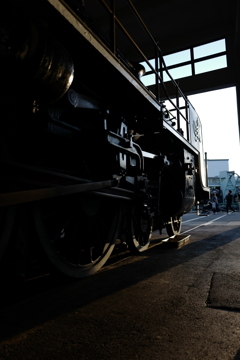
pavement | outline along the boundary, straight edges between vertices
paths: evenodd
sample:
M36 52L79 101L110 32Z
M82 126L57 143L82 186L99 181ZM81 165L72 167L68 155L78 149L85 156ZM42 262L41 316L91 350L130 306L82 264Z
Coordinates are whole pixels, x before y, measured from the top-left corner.
M77 281L62 284L17 305L8 307L0 311L0 359L23 360L29 359L54 360L62 359L73 360L199 360L240 360L240 216L239 212L228 214L223 212L215 215L199 216L195 213L186 214L183 219L182 233L190 237L182 247L167 247L155 240L166 239L166 234L153 233L153 240L157 243L145 252L135 256L120 257L114 264L108 264L94 276Z

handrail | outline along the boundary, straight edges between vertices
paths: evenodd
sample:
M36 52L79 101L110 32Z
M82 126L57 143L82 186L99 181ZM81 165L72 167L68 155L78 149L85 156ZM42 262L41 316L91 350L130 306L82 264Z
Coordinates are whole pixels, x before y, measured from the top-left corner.
M178 91L183 98L188 101L188 100L184 94L182 92L180 88L176 82L172 77L168 70L164 59L160 48L158 42L157 43L143 21L141 17L132 3L132 1L130 0L126 0L137 17L141 24L144 29L149 36L151 40L154 44L157 50L157 52L159 55L160 60L164 66L165 70L167 73L169 77L178 90ZM149 65L155 73L157 73L156 69L154 69L151 65L147 59L148 66ZM159 78L163 83L163 81L160 75ZM163 85L165 89L166 89L165 85ZM166 92L167 94L167 89Z
M137 44L133 39L116 15L116 8L115 4L116 0L111 0L111 6L108 5L105 0L99 0L99 1L112 18L112 24L113 32L111 37L112 43L110 46L115 56L116 55L117 43L115 28L116 24L118 26L126 37L138 52L140 55L143 62L144 60L155 75L156 99L160 104L160 85L162 86L165 96L172 105L173 109L177 111L177 127L180 131L180 116L186 122L187 134L187 140L189 140L189 125L188 112L187 112L189 101L185 95L184 95L176 81L173 78L168 70L160 48L158 43L153 37L149 30L134 6L131 0L125 0L131 9L133 13L145 32L148 36L153 44L155 48L156 59L155 60L155 69ZM176 89L176 105L172 100L169 95L160 73L160 68L165 70L172 83ZM183 98L185 102L184 110L185 108L185 116L182 112L179 106L179 97Z

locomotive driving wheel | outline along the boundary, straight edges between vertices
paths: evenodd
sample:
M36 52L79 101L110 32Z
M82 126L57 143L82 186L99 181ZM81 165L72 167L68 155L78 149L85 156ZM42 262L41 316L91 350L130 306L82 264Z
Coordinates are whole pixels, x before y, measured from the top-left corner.
M35 223L40 242L48 258L53 266L61 273L70 277L79 278L91 275L101 268L109 257L114 247L118 232L121 215L121 209L120 204L113 200L108 198L88 195L83 197L71 196L64 198L56 198L50 201L44 201L34 205L34 215Z
M181 231L182 221L182 217L180 216L173 216L172 218L171 216L166 224L166 230L168 234L169 237L176 235L179 235Z
M142 252L146 250L149 246L152 233L153 221L150 215L145 211L140 212L135 210L133 210L132 215L130 218L129 230L128 235L127 241L129 246L129 249L133 252Z

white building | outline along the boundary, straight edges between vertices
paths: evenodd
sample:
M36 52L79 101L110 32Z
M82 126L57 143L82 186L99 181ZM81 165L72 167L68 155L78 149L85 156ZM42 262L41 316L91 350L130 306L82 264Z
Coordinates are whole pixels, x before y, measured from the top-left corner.
M218 177L220 172L223 171L229 171L229 159L209 159L207 160L208 172L208 176L209 178L217 176Z
M240 197L240 176L233 171L229 171L229 159L214 159L212 160L207 160L208 168L208 185L211 191L211 196L214 191L216 191L218 197L220 202L224 202L225 197L230 189L231 190L235 200L238 201Z

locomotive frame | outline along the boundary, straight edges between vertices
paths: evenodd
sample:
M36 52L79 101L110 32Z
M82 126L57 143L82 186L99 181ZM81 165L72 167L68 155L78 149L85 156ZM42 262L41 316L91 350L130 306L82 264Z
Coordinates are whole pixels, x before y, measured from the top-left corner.
M117 240L127 244L133 252L142 252L149 246L152 230L166 228L169 237L180 233L182 215L191 210L195 202L209 197L204 166L201 127L199 117L191 104L170 75L172 85L176 90L176 103L169 96L158 68L160 64L167 71L159 46L152 37L130 0L125 1L156 50L156 69L151 65L116 14L121 12L122 1L112 1L111 5L103 0L97 2L103 6L100 14L91 0L86 4L77 0L52 0L18 1L12 0L3 4L0 19L0 57L4 65L1 72L2 83L1 96L1 142L0 245L0 264L5 266L14 250L19 246L19 234L24 233L24 247L42 249L54 269L68 276L76 278L93 274L108 260ZM156 78L156 93L154 94L142 83L143 61L154 71ZM33 228L39 243L23 230L27 227ZM133 48L131 62L127 56L129 47L126 38ZM174 109L168 110L163 100L167 100ZM179 97L185 102L183 107L179 107Z

